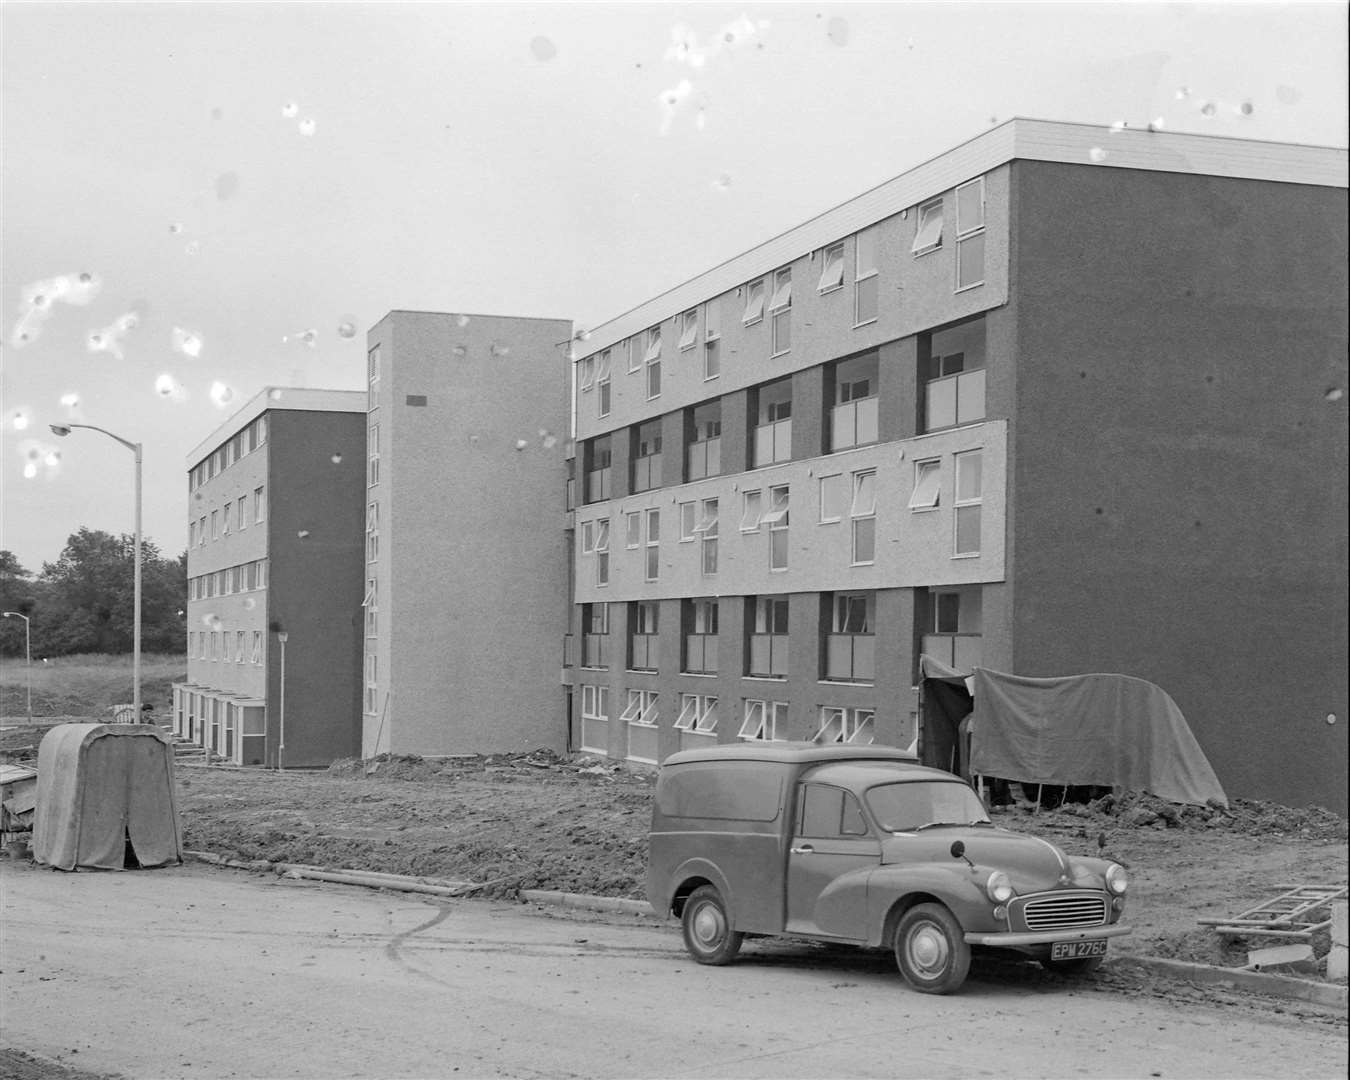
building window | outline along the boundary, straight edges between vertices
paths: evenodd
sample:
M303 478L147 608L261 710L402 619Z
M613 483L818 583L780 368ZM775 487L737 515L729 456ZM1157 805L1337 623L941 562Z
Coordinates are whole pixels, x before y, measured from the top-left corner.
M610 522L608 517L595 521L594 551L596 560L596 587L603 587L609 585L610 567L609 547L610 543Z
M225 443L225 455L226 453L225 463L227 467L235 463L237 457L238 447L236 442L233 438Z
M583 445L585 462L584 503L592 503L608 499L610 494L611 445L610 436L606 435L587 440Z
M956 188L956 208L957 290L981 284L984 280L985 232L984 178L979 178Z
M254 522L259 523L264 522L266 515L266 511L265 488L261 486L254 489L253 493L254 505Z
M625 513L626 533L626 549L633 550L642 547L642 515L640 511L633 511Z
M578 376L579 390L583 392L590 390L594 384L596 373L596 357L593 355L584 357L578 362Z
M691 481L720 474L720 449L721 413L720 400L697 405L692 411L692 430L687 452L687 480Z
M871 352L835 364L832 370L834 403L830 415L830 448L831 452L876 442L878 438L878 401L879 357L877 353Z
M198 542L198 546L204 546L207 538L207 533L206 528L207 518L204 516L199 519L197 531Z
M720 373L721 306L719 300L710 300L704 306L705 329L704 334L704 379L708 380L718 377Z
M634 430L633 441L636 452L632 465L631 478L631 490L635 493L660 487L662 483L662 423L659 418L636 426Z
M581 685L581 750L607 755L609 698L609 687L592 685Z
M632 670L645 670L654 671L658 669L659 651L659 601L636 601L629 604L629 645L628 668Z
M241 664L245 662L246 643L246 632L242 630L236 631L235 644L235 659L237 664Z
M378 614L378 579L373 576L367 578L367 591L362 604L365 617L365 637L374 638L378 636L379 623Z
M968 674L982 663L982 589L979 585L919 590L916 596L916 606L920 612L920 625L927 628L921 639L921 651L956 671Z
M818 290L822 293L829 292L842 286L844 263L844 245L842 241L824 249L821 274L818 284Z
M745 701L744 720L737 737L745 740L764 741L786 741L788 730L788 703L748 699Z
M684 622L684 653L682 670L689 673L702 674L716 674L718 667L719 601L715 598L696 598L682 601L682 615Z
M595 377L597 392L597 412L600 417L608 416L611 410L611 382L612 358L610 350L605 350L600 355L596 364Z
M828 523L840 521L842 517L843 485L843 479L841 474L830 474L819 477L819 497L820 511L819 522Z
M747 674L759 677L786 677L788 673L788 650L789 604L787 596L760 596L747 599L751 609L749 624L751 628Z
M653 508L645 510L645 548L644 581L656 581L659 577L659 550L660 528L660 513L658 509Z
M261 630L253 631L252 640L251 663L258 665L262 664L263 640L263 635Z
M787 267L774 272L774 288L769 307L771 319L771 355L778 356L790 350L791 344L791 268Z
M878 227L873 226L856 234L855 267L855 325L862 325L876 320L878 316L879 288L879 275L877 249Z
M609 605L605 603L582 604L582 667L601 669L608 668Z
M696 538L694 531L698 523L698 507L696 502L688 501L679 504L680 518L680 529L679 542L691 542Z
M915 239L911 248L913 255L920 255L940 248L942 242L943 220L943 199L939 197L921 205L918 211Z
M222 519L222 536L228 536L231 530L231 524L233 505L232 501L226 501L221 509Z
M700 520L694 531L700 540L701 558L701 573L706 576L714 575L718 572L719 508L718 500L714 498L702 500L702 512Z
M378 654L368 651L365 656L364 704L363 708L365 713L372 714L377 711L378 689Z
M939 505L940 491L940 459L915 462L915 476L914 489L907 507L913 510L935 509Z
M955 455L956 475L954 545L954 556L979 555L981 548L982 451L973 451Z
M754 429L753 467L761 467L778 462L790 460L792 451L792 383L789 377L760 387L755 391L757 424Z
M688 694L681 694L681 711L674 724L675 728L685 732L709 735L716 733L718 717L717 712L718 698L711 696Z
M762 493L758 490L742 492L743 509L740 527L740 532L750 532L758 530L762 514Z
M678 346L681 351L692 347L697 343L698 319L697 308L683 313L678 318L679 335Z
M628 690L628 703L618 718L626 724L642 724L651 728L656 727L656 709L657 695L655 690Z
M742 319L743 323L747 325L761 321L764 313L765 287L765 280L761 279L750 283L745 286L745 305Z
M783 485L769 488L769 508L761 520L769 526L770 546L770 570L784 570L788 568L789 548L789 486Z
M213 509L210 513L210 532L212 541L220 538L219 519L219 512Z
M874 741L874 710L866 708L821 707L819 730L812 741L819 743L849 743L867 745Z
M373 387L379 382L381 363L380 346L376 345L368 351L368 384Z
M644 355L644 338L643 334L637 334L626 341L627 360L627 370L630 375L642 369Z
M366 556L367 562L373 562L378 559L379 549L379 504L375 502L370 502L367 508L366 533Z
M367 449L368 465L368 486L375 486L379 483L380 473L380 467L379 423L373 423L368 426L368 445Z
M238 525L238 530L243 531L247 526L247 495L240 497L237 501L237 508L236 517Z
M930 431L977 422L985 419L986 353L986 328L984 318L980 318L932 333L927 340L928 359L922 366L924 372L925 430Z
M658 397L661 391L661 329L658 325L647 332L647 346L644 356L644 360L646 367L646 396L648 400Z
M850 513L852 528L851 563L855 565L872 564L875 558L876 471L870 470L853 473L853 495Z
M627 693L627 704L619 719L627 725L628 743L627 758L655 764L657 760L657 728L659 695L656 691L630 689Z
M862 682L872 682L875 674L875 592L859 593L838 593L834 595L830 609L830 621L825 637L824 677L828 680Z

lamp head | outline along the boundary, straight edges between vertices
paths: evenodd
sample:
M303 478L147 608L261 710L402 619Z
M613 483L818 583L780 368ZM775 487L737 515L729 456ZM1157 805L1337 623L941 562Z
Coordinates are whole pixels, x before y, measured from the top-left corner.
M68 436L71 432L71 427L66 425L50 424L49 427L52 433L57 436L62 437Z

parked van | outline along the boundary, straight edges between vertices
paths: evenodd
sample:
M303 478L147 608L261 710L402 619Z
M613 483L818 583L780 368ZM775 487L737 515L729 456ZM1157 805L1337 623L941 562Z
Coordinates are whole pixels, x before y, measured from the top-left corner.
M745 937L786 935L893 949L899 969L912 988L933 994L958 990L967 976L972 949L999 948L1040 960L1052 970L1075 974L1095 970L1106 954L1108 938L1131 932L1121 921L1127 883L1124 868L1111 860L1070 856L1045 840L993 826L978 795L959 776L920 765L906 752L888 747L754 742L683 751L666 759L657 778L650 835L647 895L655 910L681 919L685 947L698 963L720 965L734 960Z

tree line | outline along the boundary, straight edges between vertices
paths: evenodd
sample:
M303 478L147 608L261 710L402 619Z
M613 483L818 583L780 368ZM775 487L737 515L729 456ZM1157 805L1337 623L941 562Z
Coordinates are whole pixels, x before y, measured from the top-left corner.
M45 562L37 575L23 567L12 552L0 549L0 610L28 616L33 657L94 653L116 654L132 652L134 632L134 535L113 534L84 527L69 537L58 561ZM166 559L153 542L142 539L142 652L181 652L185 646L185 612L187 605L187 553ZM25 627L22 619L0 617L0 655L23 657L25 652Z

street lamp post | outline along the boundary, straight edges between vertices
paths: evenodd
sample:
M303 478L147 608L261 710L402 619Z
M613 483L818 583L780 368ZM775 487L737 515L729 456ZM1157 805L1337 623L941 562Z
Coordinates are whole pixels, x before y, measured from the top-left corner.
M33 715L32 710L32 684L30 620L28 616L18 612L4 611L3 617L15 617L23 619L25 624L25 645L26 667L27 701L27 718L30 725L32 724Z
M279 737L278 756L278 771L284 771L285 729L286 683L286 645L288 638L288 633L280 630L277 635L280 647Z
M134 482L134 601L133 624L133 723L142 723L141 670L142 581L142 444L130 441L100 427L88 424L68 423L48 425L53 434L63 437L68 436L72 429L79 428L97 431L108 436L133 452L135 465Z

